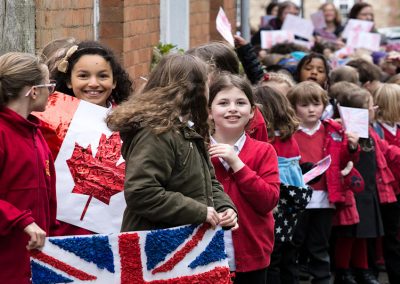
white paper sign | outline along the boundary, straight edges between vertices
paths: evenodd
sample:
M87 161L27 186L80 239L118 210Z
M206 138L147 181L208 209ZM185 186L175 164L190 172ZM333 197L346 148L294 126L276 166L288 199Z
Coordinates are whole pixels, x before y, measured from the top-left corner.
M360 32L350 31L348 34L348 36L346 44L351 47L354 48L364 48L373 51L379 51L380 47L381 35L377 33L364 32Z
M352 132L357 134L361 138L368 138L369 118L368 113L368 109L346 107L338 106L339 111L342 121L344 127L346 131Z
M224 11L222 8L223 7L220 7L216 20L216 28L223 38L234 47L234 37L233 39L231 24Z
M279 30L276 30L272 31L261 31L260 35L261 37L261 48L266 49L270 48L274 45L279 43L288 42L292 42L294 41L294 37L293 33L287 31Z
M367 21L355 19L350 19L345 27L344 32L343 30L342 36L343 38L347 38L349 34L349 32L353 31L354 32L370 32L372 28L374 23L370 21Z
M285 30L291 32L295 35L296 35L305 39L311 39L313 35L314 27L311 21L311 20L304 19L300 17L289 14L285 17L285 18L284 22L282 26L281 30Z
M323 29L327 26L326 23L323 11L319 11L310 15L310 17L315 29Z
M312 169L303 175L304 182L307 183L316 177L319 176L325 172L329 167L331 163L331 156L329 155L324 158L316 163Z

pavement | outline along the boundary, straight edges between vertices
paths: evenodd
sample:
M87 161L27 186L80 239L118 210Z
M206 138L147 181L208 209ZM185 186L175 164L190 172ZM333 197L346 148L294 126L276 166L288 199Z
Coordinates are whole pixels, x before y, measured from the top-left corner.
M387 273L385 272L380 272L379 275L379 279L378 279L380 283L381 284L389 284L388 277L387 278ZM310 279L309 281L300 281L300 284L311 284L311 283ZM334 279L332 276L331 282L332 284L334 283Z

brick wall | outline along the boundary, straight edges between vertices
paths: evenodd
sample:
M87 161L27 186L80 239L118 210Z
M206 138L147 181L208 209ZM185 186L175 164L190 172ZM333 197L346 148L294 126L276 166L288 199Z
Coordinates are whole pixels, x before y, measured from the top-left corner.
M63 37L72 36L80 40L87 39L93 39L94 35L93 28L93 0L65 0L61 1L47 0L36 0L36 49L40 49L51 40Z
M235 33L236 31L236 1L234 0L212 0L210 6L210 23L209 27L210 33L210 40L223 40L222 36L219 33L216 29L216 25L215 23L216 17L219 11L219 9L221 6L224 10L232 26L232 32Z
M209 42L210 38L210 33L209 29L210 21L210 1L198 0L191 0L190 3L190 47L194 47L200 45L204 43Z

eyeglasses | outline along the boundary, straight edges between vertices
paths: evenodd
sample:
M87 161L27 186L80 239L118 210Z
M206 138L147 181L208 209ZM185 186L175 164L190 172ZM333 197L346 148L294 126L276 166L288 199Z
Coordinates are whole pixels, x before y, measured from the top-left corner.
M56 82L54 81L52 81L48 84L44 84L36 85L32 86L32 87L29 91L25 96L29 96L29 95L31 92L31 90L33 87L40 88L46 87L48 89L49 93L50 94L54 93L56 85Z

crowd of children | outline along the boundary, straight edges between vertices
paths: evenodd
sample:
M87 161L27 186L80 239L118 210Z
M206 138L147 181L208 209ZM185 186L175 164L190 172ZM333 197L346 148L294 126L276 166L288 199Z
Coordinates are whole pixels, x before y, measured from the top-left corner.
M234 283L298 284L302 273L310 274L312 283L329 284L333 277L336 284L378 284L378 255L382 255L390 284L400 283L400 85L400 55L391 53L379 57L379 62L374 62L374 53L355 54L345 64L331 68L332 58L315 51L327 42L316 34L316 50L310 50L287 43L263 51L235 35L236 50L219 41L192 48L185 53L165 55L151 72L146 83L134 92L133 82L109 48L95 41L78 41L71 37L54 41L43 49L41 58L24 53L11 52L0 56L0 267L0 280L10 283L30 283L29 250L42 248L46 236L92 234L92 232L56 219L56 176L52 154L40 130L40 120L30 113L44 111L50 94L57 91L110 109L106 122L110 129L119 133L123 142L121 153L126 162L124 191L127 206L122 219L122 231L148 230L203 223L232 230L232 235L225 240L233 246L232 279ZM368 112L368 138L346 129L345 119L341 114L340 107L364 109ZM335 49L345 44L340 37L343 27L333 4L321 5L327 24L326 31L335 35ZM279 29L286 15L299 13L297 6L288 1L270 8L277 15L266 29ZM313 169L318 162L327 158L331 161L329 167L306 182L303 175ZM363 4L353 6L349 18L371 17L371 6ZM257 33L251 43L259 45Z

